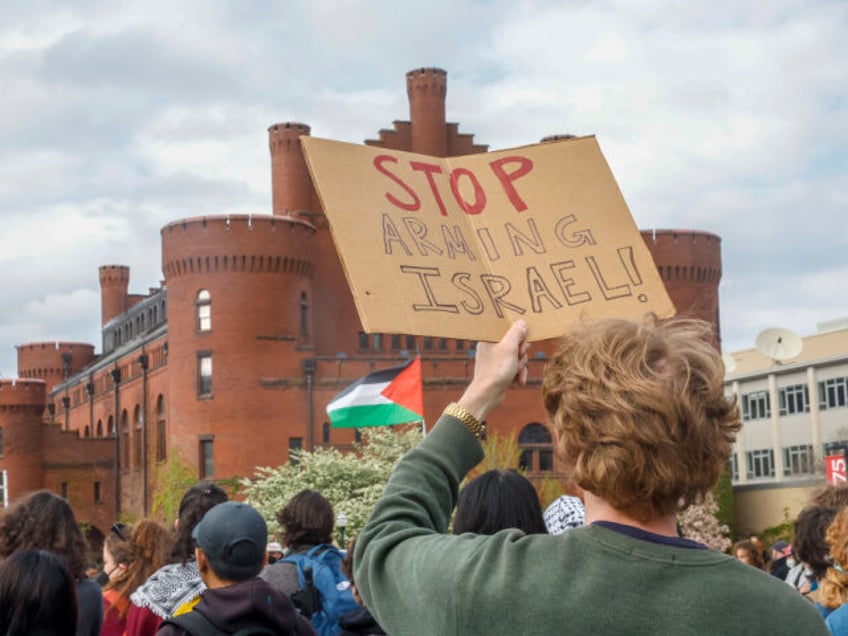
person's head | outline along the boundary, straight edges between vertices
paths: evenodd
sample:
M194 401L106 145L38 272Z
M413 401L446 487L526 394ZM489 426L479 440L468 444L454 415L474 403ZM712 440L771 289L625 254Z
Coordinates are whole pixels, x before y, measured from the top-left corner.
M194 536L197 544L196 555L199 570L205 583L209 586L209 568L219 581L230 583L240 582L257 576L265 563L265 550L267 539L267 527L265 521L258 511L246 503L231 501L221 504L209 510L194 530Z
M762 553L758 548L755 543L749 539L736 542L732 548L732 555L738 560L759 569L764 569L764 562L762 557Z
M284 557L283 556L283 546L278 542L274 541L269 543L266 547L267 559L269 564L272 564Z
M47 490L42 490L25 495L13 503L0 518L0 558L7 557L16 551L30 549L48 551L63 557L72 576L76 579L84 579L87 567L86 542L69 504L65 499Z
M346 553L344 558L341 563L341 569L342 573L350 581L350 588L356 603L360 606L364 606L364 603L358 591L355 581L354 576L353 557L356 544L356 537L353 537L348 543L346 547Z
M828 546L831 564L827 569L821 587L821 602L826 607L835 609L848 602L848 508L842 508L835 516L825 532L825 540Z
M114 534L110 534L104 540L102 553L103 563L103 570L108 577L108 581L107 585L111 587L114 583L120 579L134 559L133 551L131 545Z
M75 582L62 557L48 551L24 549L15 553L0 563L0 633L12 635L25 634L40 634L44 636L73 636L76 630L77 606Z
M813 495L811 505L830 507L835 507L839 509L848 507L848 482L842 482L835 485L826 485L820 489Z
M528 534L543 534L547 532L538 496L531 482L515 470L490 470L480 475L468 483L459 494L453 529L454 535L468 532L480 534L493 534L505 528L517 528Z
M558 449L575 482L583 489L640 522L672 515L682 507L701 500L716 482L727 461L733 441L741 426L737 402L726 398L723 385L724 367L720 356L711 343L711 328L707 322L685 319L661 321L651 314L641 321L606 319L590 323L568 334L545 370L542 387L544 403L557 439Z
M790 547L787 541L783 540L777 540L771 547L771 559L774 561L784 558L788 556L790 551Z
M118 561L115 575L110 577L107 587L118 591L120 595L127 598L157 570L168 562L173 544L173 535L170 530L153 520L145 519L126 529L125 534L127 541L121 541L114 535L108 536L104 544L104 570L108 572L106 556L108 551L111 551L113 560ZM125 607L118 610L121 616L125 616L129 608ZM118 546L119 557L111 546Z
M228 496L220 487L210 482L200 482L187 490L182 499L179 507L177 523L177 535L170 559L184 563L194 557L194 541L191 533L209 509L228 500Z
M829 566L829 547L825 539L828 526L831 524L838 511L836 507L822 506L810 506L801 511L795 523L795 537L793 543L793 551L801 561L807 565L812 572L814 579L818 580L823 578Z
M334 516L332 506L319 492L311 490L303 490L294 496L282 510L277 513L277 520L284 532L283 541L286 546L328 544L332 542L332 533L334 525Z

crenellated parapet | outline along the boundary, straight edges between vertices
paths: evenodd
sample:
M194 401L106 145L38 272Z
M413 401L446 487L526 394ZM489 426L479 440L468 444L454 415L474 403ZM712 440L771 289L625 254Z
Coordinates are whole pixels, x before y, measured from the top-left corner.
M47 392L51 390L54 385L77 373L91 363L95 358L94 345L76 342L51 341L21 344L16 347L18 360L18 377L25 379L39 379L47 382Z
M46 404L46 381L38 379L22 379L0 379L0 410L15 409L31 410L36 415L40 415Z
M690 230L644 230L641 234L653 258L670 297L680 315L700 318L713 324L716 336L716 345L720 344L719 317L719 285L722 273L721 250L721 238L710 232Z
M311 239L316 230L309 222L291 217L234 215L200 217L174 222L162 228L162 269L168 282L180 277L199 275L250 274L274 273L313 277L314 264L311 258Z

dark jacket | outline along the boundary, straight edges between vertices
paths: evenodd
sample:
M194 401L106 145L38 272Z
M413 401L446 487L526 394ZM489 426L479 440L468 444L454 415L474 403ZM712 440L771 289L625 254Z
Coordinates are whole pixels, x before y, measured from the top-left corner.
M193 611L202 613L219 629L226 632L234 632L244 627L256 625L268 628L281 635L314 636L314 632L308 622L300 616L288 598L275 589L264 580L255 577L246 581L237 583L227 587L206 590ZM163 624L156 633L160 636L184 636L187 632L175 625Z
M385 636L386 632L381 628L374 618L366 608L359 608L342 616L338 623L341 630L338 636Z

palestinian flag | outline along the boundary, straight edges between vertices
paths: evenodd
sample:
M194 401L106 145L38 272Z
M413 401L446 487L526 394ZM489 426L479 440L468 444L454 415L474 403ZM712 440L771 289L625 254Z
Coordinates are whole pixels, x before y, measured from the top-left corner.
M404 366L390 368L372 373L356 381L332 399L326 409L333 428L355 428L403 424L422 421L423 417L423 400L421 366L420 358L416 357Z

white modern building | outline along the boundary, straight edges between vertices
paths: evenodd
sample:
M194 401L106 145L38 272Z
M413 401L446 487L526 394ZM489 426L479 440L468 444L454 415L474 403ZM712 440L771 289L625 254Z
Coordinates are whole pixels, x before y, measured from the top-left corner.
M727 392L737 394L743 418L743 428L737 439L731 461L732 480L735 497L736 531L740 534L755 532L782 522L786 516L793 517L806 505L812 492L825 484L824 457L848 450L848 318L818 325L817 334L797 339L794 345L768 356L768 346L726 354L727 372L725 382Z

